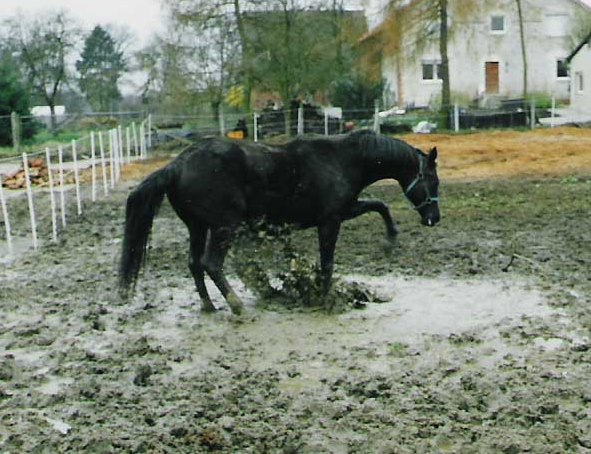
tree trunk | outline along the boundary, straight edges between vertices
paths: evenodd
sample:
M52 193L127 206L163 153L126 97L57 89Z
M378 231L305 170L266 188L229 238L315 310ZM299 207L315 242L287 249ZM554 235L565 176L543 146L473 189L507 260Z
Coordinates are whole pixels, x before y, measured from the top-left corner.
M449 71L448 48L448 0L439 0L440 32L439 48L441 57L441 67L442 89L442 109L447 109L451 103L450 100L450 84Z
M335 44L335 61L337 68L337 70L340 74L343 70L344 62L343 55L342 30L343 20L343 4L339 4L337 0L333 0L332 12L333 14L333 37Z
M516 0L517 7L518 11L519 23L520 33L521 47L523 66L523 99L527 98L528 90L528 82L527 84L528 76L528 68L525 41L524 23L523 16L522 5L521 0Z
M233 0L234 14L241 44L242 54L242 63L241 65L244 76L244 108L248 113L251 109L251 95L253 83L252 82L252 73L251 68L247 65L251 63L252 58L250 46L246 33L240 5L240 0Z
M289 137L291 134L291 89L293 81L292 80L292 56L291 37L292 19L286 2L283 6L283 13L285 29L284 42L285 48L287 51L287 57L284 66L284 89L282 95L284 105L285 119L285 132Z
M282 90L281 99L282 97L284 116L284 127L285 135L290 136L291 134L291 128L292 122L291 113L292 115L291 108L291 100L289 88L285 88L287 89Z
M397 87L397 99L396 101L399 108L403 109L405 108L404 93L403 68L403 59L399 51L395 56Z
M57 133L57 120L55 110L55 103L52 101L48 103L49 105L50 113L50 117L51 133L54 135L58 134Z
M439 0L440 35L439 44L441 59L441 74L442 84L441 107L441 113L446 115L446 119L449 112L449 108L451 104L449 67L448 52L448 0Z

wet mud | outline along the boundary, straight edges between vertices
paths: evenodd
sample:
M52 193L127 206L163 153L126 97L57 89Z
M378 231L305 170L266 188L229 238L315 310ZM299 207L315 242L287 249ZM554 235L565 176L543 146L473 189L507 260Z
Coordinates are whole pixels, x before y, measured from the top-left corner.
M39 252L28 251L0 265L0 452L178 453L217 452L353 453L480 452L591 452L591 221L589 217L591 178L523 179L446 183L441 188L442 223L432 230L421 226L395 185L372 186L366 195L388 201L401 230L397 245L388 249L381 219L370 215L345 223L337 247L335 271L341 279L363 283L386 301L339 313L328 313L317 308L266 307L237 279L235 270L240 258L257 251L238 241L228 262L228 274L248 306L244 318L233 317L219 294L211 287L219 312L209 315L201 314L188 269L188 238L184 227L166 203L155 222L148 265L140 277L136 294L129 302L120 301L116 289L117 260L121 239L125 188L86 208L83 217L71 218L57 245L45 241ZM292 243L303 256L316 260L315 231L293 232ZM27 215L24 203L12 198L9 203L22 205L12 226L23 249ZM40 219L41 237L49 238L50 218Z

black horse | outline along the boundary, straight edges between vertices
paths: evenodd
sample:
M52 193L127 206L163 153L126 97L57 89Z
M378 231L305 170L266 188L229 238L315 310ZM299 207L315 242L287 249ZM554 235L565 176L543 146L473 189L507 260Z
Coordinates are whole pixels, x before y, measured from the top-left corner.
M261 218L272 224L294 224L302 228L316 227L318 231L321 274L326 290L330 287L335 247L341 222L373 211L379 213L385 222L388 238L393 240L398 232L386 203L376 200L358 200L359 195L363 189L377 180L393 178L399 182L406 196L420 215L424 225L433 226L439 221L438 196L438 179L436 171L436 147L426 154L402 141L361 130L347 135L328 137L298 138L282 146L270 146L258 143L239 142L216 138L203 139L188 148L169 164L146 178L127 198L125 229L120 268L120 285L124 292L134 285L145 257L148 239L154 218L165 194L177 214L187 226L190 234L190 268L205 311L215 311L205 285L203 273L208 272L235 314L242 312L242 304L223 275L223 263L233 235L243 221Z

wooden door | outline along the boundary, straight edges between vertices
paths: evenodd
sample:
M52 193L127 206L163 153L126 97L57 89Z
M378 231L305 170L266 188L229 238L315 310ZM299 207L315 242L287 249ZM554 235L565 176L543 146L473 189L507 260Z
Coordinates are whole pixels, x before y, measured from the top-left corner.
M487 94L499 94L499 62L485 62L485 88Z

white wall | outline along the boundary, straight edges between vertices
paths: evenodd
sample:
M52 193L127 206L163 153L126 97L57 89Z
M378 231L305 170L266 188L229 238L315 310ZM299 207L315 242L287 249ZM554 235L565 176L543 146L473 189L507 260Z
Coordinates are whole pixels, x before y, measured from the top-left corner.
M485 91L485 61L499 61L499 95L507 97L520 97L523 93L523 66L518 15L514 0L498 0L495 7L462 24L451 22L454 29L448 48L452 97L457 94L463 100L481 99ZM558 78L556 73L557 59L566 57L571 51L571 28L577 15L591 13L572 0L528 0L523 2L525 19L526 47L528 66L528 94L542 93L568 100L570 83L570 78ZM441 81L422 81L422 60L439 59L438 44L434 42L423 51L414 55L410 52L405 61L402 78L404 105L427 106L441 96ZM393 59L386 58L383 63L383 73L389 85L390 90L395 91L398 100L396 73ZM505 16L505 31L500 33L490 31L490 18L492 14Z
M571 108L584 112L591 112L591 46L587 43L573 58L570 65L571 73L572 85L570 97L571 104ZM583 82L583 86L581 90L579 77L582 77Z

